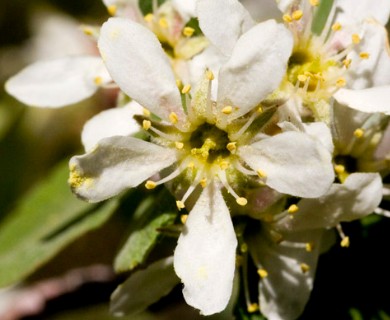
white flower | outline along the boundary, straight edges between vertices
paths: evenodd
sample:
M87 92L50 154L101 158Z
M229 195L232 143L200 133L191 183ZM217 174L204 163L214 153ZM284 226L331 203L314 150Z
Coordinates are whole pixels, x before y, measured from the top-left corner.
M217 101L210 99L214 76L210 71L206 71L204 78L191 96L189 86L184 86L180 95L169 61L155 35L139 24L120 18L112 18L102 26L99 47L109 72L121 89L136 101L161 118L161 123L148 118L138 119L151 136L151 142L128 137L112 137L101 140L95 149L85 155L73 157L70 162L71 175L69 180L73 190L81 197L93 202L105 200L129 188L135 187L157 173L164 177L158 181L148 180L145 185L149 190L171 180L188 186L183 196L177 203L179 209L184 208L186 200L195 191L203 190L190 213L175 250L174 261L175 269L185 286L183 291L186 301L206 315L216 313L224 309L230 297L235 266L235 253L237 242L227 206L220 191L223 187L234 197L239 205L245 205L247 200L237 194L248 180L267 185L280 192L308 198L318 197L326 192L333 181L334 176L329 150L311 137L301 132L286 132L270 136L259 132L272 116L275 105L258 111L259 103L276 88L284 75L287 61L291 51L292 40L287 30L273 21L263 23L249 30L238 39L229 59L219 72Z

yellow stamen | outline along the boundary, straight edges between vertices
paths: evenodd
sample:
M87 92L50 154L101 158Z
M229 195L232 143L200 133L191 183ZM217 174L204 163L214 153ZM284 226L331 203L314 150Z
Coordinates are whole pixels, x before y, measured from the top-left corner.
M227 115L231 114L233 110L232 106L227 106L222 109L222 113L226 114Z
M188 84L184 86L182 90L181 89L182 94L187 94L189 93L191 89L191 85L189 84Z
M292 21L292 17L288 14L284 14L283 16L283 20L287 23L291 23Z
M228 143L226 147L227 149L228 150L232 153L237 149L236 144L236 142L231 142L229 143Z
M86 26L82 28L82 30L84 33L85 34L89 36L92 36L94 33L93 29L90 27Z
M181 201L176 201L176 204L179 211L184 208L185 208L185 206L183 202Z
M184 214L180 216L180 221L183 223L181 224L185 224L187 220L188 216L187 214Z
M159 19L159 24L161 28L167 29L169 25L168 22L168 20L164 17L163 17Z
M301 10L297 10L292 13L292 18L297 21L301 19L303 15L303 12Z
M196 165L192 162L191 162L186 166L190 169L193 169L195 166Z
M310 266L305 263L302 263L300 264L301 270L304 274L305 273L309 271L310 270Z
M359 55L360 58L363 59L368 59L370 56L371 55L367 52L361 52Z
M143 120L143 121L142 125L144 130L149 130L151 126L151 121L147 120Z
M335 165L334 168L335 172L338 174L343 174L345 171L345 167L343 165L337 164L339 165Z
M194 34L195 30L194 28L189 27L185 27L183 30L183 35L187 37L191 37Z
M261 278L266 278L268 276L268 272L264 269L258 269L257 272Z
M339 78L336 82L336 86L340 88L345 86L346 85L346 81L345 79L341 77L342 78Z
M318 6L320 2L319 0L310 0L311 7L312 6Z
M184 145L184 143L176 141L175 143L175 147L180 150L183 149Z
M346 60L342 60L344 61L342 62L344 66L348 69L350 66L352 62L352 60L350 59L344 59Z
M206 76L209 81L210 79L210 81L215 79L213 72L211 70L207 70L206 72Z
M262 113L264 111L262 106L259 106L257 110L258 113Z
M103 82L103 78L99 76L96 76L94 79L94 83L98 86L100 86Z
M247 203L247 199L243 197L238 198L236 200L237 204L239 204L241 206L245 206Z
M143 115L147 117L148 117L152 114L151 113L148 109L144 108L143 109Z
M151 13L147 13L149 14L145 15L144 19L146 22L150 22L154 20L154 15Z
M337 22L333 24L332 29L332 30L336 32L336 31L340 31L342 28L341 24Z
M352 37L352 42L355 44L359 44L361 41L361 39L359 35L357 34L353 34Z
M306 75L300 74L302 75L298 75L298 80L301 82L306 82L306 81L308 77Z
M176 84L180 91L182 89L183 85L182 81L179 79L177 79L176 82Z
M259 305L256 303L252 303L247 306L247 311L250 313L254 313L258 311L259 311Z
M348 236L345 236L340 243L341 247L346 248L348 248L350 245L350 240Z
M221 163L219 164L221 169L224 170L228 169L229 165L230 165L228 161L222 160L224 161L219 162Z
M207 179L205 178L203 178L200 182L201 187L204 188L207 186Z
M149 180L145 183L145 188L149 190L156 188L157 184L153 181Z
M312 252L313 248L314 248L314 244L312 243L306 243L305 248L307 252Z
M359 128L355 130L353 134L354 134L355 137L359 139L363 137L365 132L364 131L362 128Z
M240 247L240 251L243 253L247 252L248 251L248 247L246 243L242 243Z
M176 124L178 121L178 117L176 113L175 112L171 112L169 116L169 120L170 120L172 124Z
M299 208L296 204L292 204L292 206L291 204L287 210L288 213L292 214L296 213L299 209Z
M113 16L116 14L117 10L117 6L115 5L111 5L107 7L107 10L110 15Z
M266 178L267 176L266 172L260 169L256 171L258 172L257 173L260 178Z

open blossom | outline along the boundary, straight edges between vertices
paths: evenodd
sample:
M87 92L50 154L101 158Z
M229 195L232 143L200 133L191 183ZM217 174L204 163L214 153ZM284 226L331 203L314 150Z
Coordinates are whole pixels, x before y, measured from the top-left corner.
M191 95L191 86L184 86L180 94L169 61L155 35L137 23L121 18L112 18L102 26L99 48L112 77L124 92L163 120L158 122L146 117L138 118L144 129L150 133L150 142L126 136L106 138L100 141L95 149L85 155L73 157L70 162L71 175L69 180L73 190L81 197L93 202L101 201L116 195L128 188L136 187L144 181L148 190L172 180L188 186L183 195L177 202L178 209L184 208L187 199L193 194L200 194L186 221L185 230L180 236L174 257L174 267L185 286L183 291L186 301L206 315L221 311L226 307L231 293L235 264L236 238L228 208L222 195L223 188L243 207L248 200L240 194L242 184L252 181L260 186L265 184L277 191L301 197L312 198L320 196L327 191L334 177L330 154L327 148L307 134L298 132L284 132L273 135L268 135L265 126L273 115L276 104L259 109L260 104L279 84L285 72L292 45L292 40L287 30L273 21L268 21L249 30L238 39L229 59L219 72L217 97L214 102L211 94L214 76L209 70ZM149 179L159 172L161 179L157 181ZM275 37L280 40L275 44Z

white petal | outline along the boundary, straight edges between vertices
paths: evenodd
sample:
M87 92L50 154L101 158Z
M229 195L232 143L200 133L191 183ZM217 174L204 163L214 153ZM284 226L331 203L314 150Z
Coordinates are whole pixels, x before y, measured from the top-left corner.
M148 306L156 302L162 297L166 295L172 290L174 286L180 282L173 269L173 257L169 257L152 263L147 269L138 271L133 274L121 285L115 290L111 297L110 312L116 316L133 315L145 310Z
M141 23L143 21L143 17L142 13L139 8L138 1L139 0L103 0L103 2L106 6L108 10L116 16L129 18L132 20L137 21Z
M333 153L334 147L331 132L326 124L322 122L314 122L310 123L304 124L304 126L306 133L322 143L330 153Z
M285 230L296 230L294 231L321 228L328 228L336 226L339 222L350 221L361 218L373 212L379 204L382 198L382 183L380 175L376 173L354 173L349 176L343 184L333 184L329 192L318 199L302 199L298 204L299 209L292 220L288 217L278 222L278 227Z
M148 178L159 171L172 165L176 160L176 154L174 150L164 148L142 140L130 137L121 137L117 136L103 139L99 142L97 147L91 152L81 156L75 156L70 161L70 169L71 173L69 182L74 192L79 196L93 202L99 202L114 196L128 188L135 187Z
M27 67L17 74L8 80L5 87L7 92L25 104L36 107L40 107L57 108L76 103L85 99L91 96L97 91L98 87L94 81L96 77L101 77L104 83L110 80L106 70L101 59L97 57L87 56L81 56L79 57L70 57L47 61L37 62Z
M360 90L340 89L334 96L337 101L342 104L359 111L371 113L377 112L381 112L386 114L390 114L390 85L388 86L384 86L365 89Z
M212 182L202 193L188 217L184 230L180 236L174 255L174 266L176 272L184 284L183 295L188 304L200 310L203 315L210 315L224 310L228 303L232 290L235 266L235 257L237 242L229 212L221 193L219 189Z
M244 6L250 13L253 19L259 22L264 21L269 19L282 20L282 15L280 10L275 0L264 0L260 1L248 0L241 0L241 2Z
M255 170L263 170L267 176L265 183L277 191L295 196L313 198L323 195L328 190L332 183L334 178L333 168L329 151L323 145L306 134L297 132L287 132L253 143L252 145L239 148L239 154L246 163Z
M196 0L172 0L172 4L174 8L178 11L181 17L186 21L190 20L192 17L196 17Z
M145 107L165 120L169 120L169 116L173 111L178 116L179 120L185 121L185 115L182 107L180 94L168 59L155 35L150 31L141 25L130 20L121 18L112 18L103 24L99 41L99 48L108 70L115 81L126 94Z
M229 60L221 69L219 75L218 102L222 108L227 104L240 108L229 117L233 119L243 115L256 106L269 94L277 88L285 73L287 65L287 61L291 53L293 41L290 32L282 25L272 20L257 25L241 36L237 43Z
M200 26L206 37L225 55L230 56L236 43L240 36L253 27L255 23L246 9L236 0L215 0L211 1L207 0L199 0L196 7Z
M139 104L133 101L123 107L106 110L100 113L87 121L83 128L81 139L86 152L91 151L101 139L114 136L125 136L134 134L140 131L140 127L133 117L134 115L143 114L143 109Z
M303 233L295 233L283 235L285 239L280 244L270 239L269 235L264 234L268 231L263 230L254 234L248 241L250 252L256 264L257 268L267 270L268 276L259 280L259 304L261 307L261 312L270 320L295 320L302 313L311 293L318 259L321 239L323 233L322 229ZM310 253L305 250L306 243L314 243L313 249ZM310 269L303 273L301 264L305 263Z

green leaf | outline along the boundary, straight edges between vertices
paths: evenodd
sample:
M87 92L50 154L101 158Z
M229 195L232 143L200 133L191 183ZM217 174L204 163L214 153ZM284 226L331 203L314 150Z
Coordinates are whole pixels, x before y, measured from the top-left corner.
M138 3L139 3L139 7L142 13L145 15L153 12L153 1L156 1L154 0L139 0ZM158 6L160 6L167 0L157 0L158 4Z
M319 7L318 8L314 16L313 22L312 25L312 32L315 34L320 35L325 26L327 20L332 8L334 1L335 0L327 0L325 1L320 1Z
M117 202L113 201L95 205L89 204L78 199L72 194L67 183L69 173L67 162L59 165L48 178L39 184L23 198L13 212L9 213L8 217L0 227L0 287L12 284L31 274L67 245L83 234L102 225L111 215L117 207Z
M349 313L351 317L352 320L362 320L364 319L361 313L358 309L352 308L349 311Z
M132 217L129 223L132 227L129 237L117 256L114 263L114 267L117 272L125 272L133 269L144 261L154 246L160 235L159 228L160 228L173 223L177 215L176 213L169 210L166 212L161 213L161 211L155 208L167 208L161 201L169 199L170 202L174 203L174 200L170 197L166 197L166 190L160 195L160 197L150 196L143 200Z

